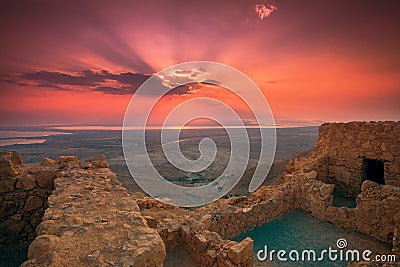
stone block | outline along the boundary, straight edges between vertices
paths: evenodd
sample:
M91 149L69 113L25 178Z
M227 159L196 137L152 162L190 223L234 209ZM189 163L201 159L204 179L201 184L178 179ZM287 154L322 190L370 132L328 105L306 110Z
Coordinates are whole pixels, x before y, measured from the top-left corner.
M34 177L30 174L27 174L27 173L18 179L17 180L16 187L17 189L26 190L30 190L36 187L36 181Z
M5 217L13 214L17 211L18 207L18 206L17 202L11 200L9 201L3 201L0 205L0 218L4 218Z
M43 203L43 201L40 197L36 196L29 196L26 202L24 209L26 211L31 211L41 207Z
M0 193L6 193L13 192L15 190L16 180L15 178L2 178L0 175Z
M77 163L78 162L78 158L75 156L61 156L59 157L57 162L61 164L65 164L71 162Z
M368 190L372 188L378 187L380 185L372 181L368 180L365 181L364 181L361 187L361 191L363 192Z
M313 170L314 171L311 171L307 173L304 174L304 177L307 179L316 179L318 175L317 171Z
M320 187L319 191L320 195L321 196L323 200L329 199L329 198L332 194L334 189L334 185L332 184L324 184L324 185Z
M52 250L55 245L59 240L60 239L56 236L52 235L42 235L35 238L35 239L30 245L28 249L28 259L36 259L40 258L43 254L51 250Z
M51 167L55 165L56 164L56 160L55 162L54 160L49 158L45 158L45 160L44 158L40 164L41 166L46 167Z
M40 170L36 175L37 183L43 188L49 189L54 187L54 180L56 177L54 171L46 170Z
M237 266L242 266L242 264L247 262L252 261L253 240L251 238L247 237L239 243L237 243L231 246L228 250L228 256L231 261Z
M153 218L155 217L149 216L144 216L145 221L146 219L147 225L151 228L157 228L158 223L157 219Z

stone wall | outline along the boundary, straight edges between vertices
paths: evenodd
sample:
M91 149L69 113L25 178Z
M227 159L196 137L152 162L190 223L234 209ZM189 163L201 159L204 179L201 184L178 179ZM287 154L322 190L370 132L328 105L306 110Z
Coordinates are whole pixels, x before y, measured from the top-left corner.
M148 266L162 266L166 253L165 245L156 230L150 228L139 212L139 208L135 200L117 180L116 175L108 169L108 164L103 156L79 162L75 156L61 157L56 161L45 159L39 167L24 166L20 156L15 153L2 153L1 164L1 183L2 197L6 200L2 202L2 210L2 236L7 237L6 242L26 237L25 230L29 226L36 229L37 236L29 246L28 259L22 266ZM19 218L25 227L11 234L6 234L15 229L15 218ZM17 208L9 209L9 202L18 203ZM18 197L22 192L25 197ZM44 215L42 220L43 211L47 206Z
M139 193L135 193L141 213L150 225L158 231L169 251L177 246L181 247L201 266L218 266L222 267L235 266L253 266L253 240L247 238L240 242L236 242L225 239L211 227L212 220L208 211L193 209L188 210L162 203L152 198L146 197Z
M365 173L365 159L371 159L381 161L384 165L384 179L386 185L400 186L400 122L352 122L348 123L327 123L322 125L319 130L319 136L315 147L308 157L292 160L287 167L287 173L298 175L294 170L301 173L309 173L315 171L312 175L316 175L316 178L327 183L332 183L336 185L336 190L342 194L346 195L355 196L361 191L361 186Z
M180 228L180 240L184 246L185 250L192 256L194 260L202 266L253 266L253 239L247 238L238 243L230 240L223 239L215 232L204 229L200 231L191 229L191 226L184 226Z
M290 210L297 209L304 210L325 221L325 211L333 202L333 185L329 185L317 180L292 179L282 185L263 187L258 190L249 197L235 197L227 199L221 199L202 207L194 209L184 209L168 205L138 193L134 194L143 216L153 228L157 229L168 249L177 246L181 246L202 266L253 266L252 250L253 246L251 239L246 239L239 243L228 240L259 225L273 220L281 216Z
M332 204L334 185L328 185L320 181L314 180L293 179L282 185L262 187L252 194L251 197L236 197L217 201L196 211L203 216L211 214L210 230L217 232L223 237L228 238L232 238L248 231L259 225L273 220L283 215L290 210L302 210L311 214L321 220L326 220L325 210Z
M326 210L326 217L327 221L331 222L340 227L348 230L363 233L373 238L384 242L391 243L393 242L394 234L395 231L400 230L400 225L399 221L400 215L400 187L377 185L379 184L369 181L365 181L362 186L362 191L357 197L357 208L337 207L328 207Z
M285 175L285 183L280 185L263 187L252 193L250 197L235 197L227 199L221 199L200 208L187 210L161 203L151 198L142 196L138 202L142 215L157 229L167 247L182 246L191 254L193 258L203 266L227 266L222 264L211 264L219 261L236 266L252 266L250 265L236 265L229 257L229 252L217 248L229 247L231 241L227 240L245 232L259 225L273 220L281 216L290 210L299 210L309 213L321 221L328 221L341 228L365 234L374 239L393 244L393 252L398 253L399 249L400 209L400 189L394 186L380 185L370 181L364 181L362 188L362 192L357 196L357 208L332 207L334 186L315 179L315 173L302 171L302 175ZM238 243L231 247L242 258L250 259L250 239L244 243Z
M320 128L319 136L315 147L307 156L293 159L288 164L284 175L285 183L298 179L311 180L316 179L335 185L335 191L342 195L356 196L357 208L339 207L328 206L324 209L318 209L320 214L317 218L331 222L337 226L348 230L362 233L378 240L393 244L393 251L399 251L400 205L400 122L353 122L349 123L335 123L323 124ZM382 162L384 167L384 186L365 179L365 159L376 160Z
M21 156L14 152L1 152L0 157L0 244L5 244L33 240L35 236L35 229L40 222L47 207L47 199L53 190L53 183L55 176L55 171L46 167L28 167L23 165Z

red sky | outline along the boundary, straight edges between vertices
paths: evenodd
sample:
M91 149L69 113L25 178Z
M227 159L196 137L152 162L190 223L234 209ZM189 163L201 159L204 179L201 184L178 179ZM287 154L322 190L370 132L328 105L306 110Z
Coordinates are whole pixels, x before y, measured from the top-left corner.
M266 97L277 122L300 121L400 120L400 36L398 32L400 4L395 0L378 1L362 0L326 0L226 1L181 1L169 0L151 1L50 1L2 1L0 5L0 125L77 124L121 124L127 104L137 88L148 76L174 64L197 60L221 62L240 70L256 82ZM208 86L206 89L169 95L164 110L191 96L224 94L218 90ZM265 8L264 18L255 11Z

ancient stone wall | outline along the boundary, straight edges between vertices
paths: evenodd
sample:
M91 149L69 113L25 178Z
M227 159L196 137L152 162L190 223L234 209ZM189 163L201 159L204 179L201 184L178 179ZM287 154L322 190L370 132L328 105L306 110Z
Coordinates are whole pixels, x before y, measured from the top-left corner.
M178 246L182 247L200 266L253 266L253 240L247 238L240 242L236 242L225 239L211 227L212 220L207 208L203 209L194 209L188 210L162 203L152 198L145 197L139 193L135 193L141 213L147 221L149 225L157 230L162 238L168 250L170 250Z
M400 186L400 122L352 122L348 123L328 123L321 125L319 132L319 136L315 147L309 156L304 158L292 160L287 168L289 174L295 170L307 173L315 171L314 175L320 180L329 183L335 184L337 189L340 193L355 196L361 191L361 185L366 174L366 160L370 159L382 162L384 166L384 181L386 185Z
M399 236L396 232L400 230L400 187L382 185L369 181L365 181L362 186L362 191L357 197L357 208L339 207L332 206L334 185L324 183L314 179L299 179L293 177L283 185L264 187L252 194L251 198L243 197L231 198L226 200L222 200L201 209L205 210L201 214L211 214L210 230L220 233L224 238L231 238L243 233L259 225L270 221L282 215L289 210L301 210L311 214L319 220L330 222L341 228L365 234L374 239L393 244L394 249L399 249ZM218 207L224 206L224 210ZM212 208L213 204L217 207Z
M375 239L389 243L393 242L394 234L395 231L399 230L400 206L400 187L377 185L379 184L369 181L365 181L362 186L362 191L357 197L357 204L356 208L338 207L328 207L326 210L326 219L331 222L340 227L348 230L363 233Z
M197 231L190 228L190 226L184 226L180 228L180 239L186 250L193 258L198 263L202 266L253 266L253 240L247 238L239 242L223 239L215 232L204 229L201 231Z
M352 122L350 123L328 123L321 126L316 146L308 156L296 158L290 161L284 174L285 184L298 179L303 179L304 181L317 179L335 185L335 190L340 194L355 196L357 201L356 208L330 206L324 209L317 208L316 213L320 213L317 218L329 221L342 228L363 233L375 239L390 243L393 242L394 248L398 247L397 237L393 240L400 226L400 122ZM383 186L373 182L374 178L366 179L366 160L374 160L383 164ZM304 202L301 207L304 209Z
M311 214L321 220L326 220L325 209L332 205L334 185L329 185L317 180L293 179L282 185L262 187L252 194L250 198L246 197L236 197L217 201L196 211L203 216L211 214L210 230L217 232L223 237L228 238L232 238L252 229L257 226L277 218L281 216L290 210L302 210Z
M28 167L23 165L21 156L14 152L1 152L0 157L0 244L5 244L33 240L35 236L35 229L40 222L47 207L47 199L53 190L53 183L55 176L55 171L46 167Z
M1 219L5 222L2 229L6 232L15 226L8 224L9 219L20 213L23 221L31 215L29 207L29 197L34 196L35 190L55 187L48 198L48 206L40 223L36 229L37 236L29 246L28 259L22 266L153 266L162 266L166 253L165 246L157 231L148 227L147 223L140 213L136 202L108 168L108 164L103 157L94 158L80 163L76 157L61 157L56 161L45 159L39 167L31 167L23 166L19 155L6 153L3 162L8 169L2 169L2 186L4 194L18 191L24 188L27 195L23 209L16 209L13 214ZM34 205L35 209L45 208L45 196L40 196L41 205ZM44 179L44 173L52 173L51 178ZM10 159L12 164L8 164ZM4 188L8 188L6 193Z
M400 209L400 189L394 186L380 185L370 181L364 181L362 191L357 198L357 207L353 209L345 207L332 207L334 185L325 183L315 179L314 174L306 170L301 176L285 175L285 184L260 188L249 197L235 197L227 199L222 199L203 207L191 210L187 210L169 206L153 199L144 197L138 201L142 213L157 228L165 243L172 247L180 244L203 266L216 266L205 264L215 262L218 257L225 263L229 262L233 263L227 255L230 255L225 251L216 249L211 245L216 243L219 248L230 245L230 241L222 238L231 238L243 233L261 224L274 220L290 210L300 210L311 214L319 220L330 222L341 228L365 234L375 239L393 244L393 252L398 253L399 249ZM239 243L233 247L236 254L249 257L249 243ZM237 247L248 247L238 251Z

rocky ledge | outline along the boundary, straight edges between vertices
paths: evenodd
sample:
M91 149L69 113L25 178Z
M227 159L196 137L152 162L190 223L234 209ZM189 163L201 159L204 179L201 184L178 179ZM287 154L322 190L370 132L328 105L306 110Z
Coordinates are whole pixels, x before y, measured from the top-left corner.
M22 217L22 221L27 221L29 226L33 218L29 211L35 208L46 207L43 218L39 218L40 223L36 229L37 236L29 247L28 260L20 266L151 266L161 266L166 256L165 245L156 230L149 228L146 221L139 212L139 208L136 202L118 181L116 175L108 169L108 164L103 157L94 158L80 163L75 156L61 157L56 161L45 159L39 167L30 167L23 165L19 155L12 153L2 153L2 159L0 187L2 191L2 197L6 199L21 195L21 189L24 193L24 201L19 197L9 201L21 201L25 203L10 216L2 216L3 223L1 231L2 236L6 236L10 229L15 228L15 223L7 223L9 218ZM49 186L51 194L46 200L46 193L41 197L37 196L39 191ZM50 173L47 180L43 178L43 172ZM2 206L9 205L7 201L3 201ZM42 202L47 202L45 207Z

